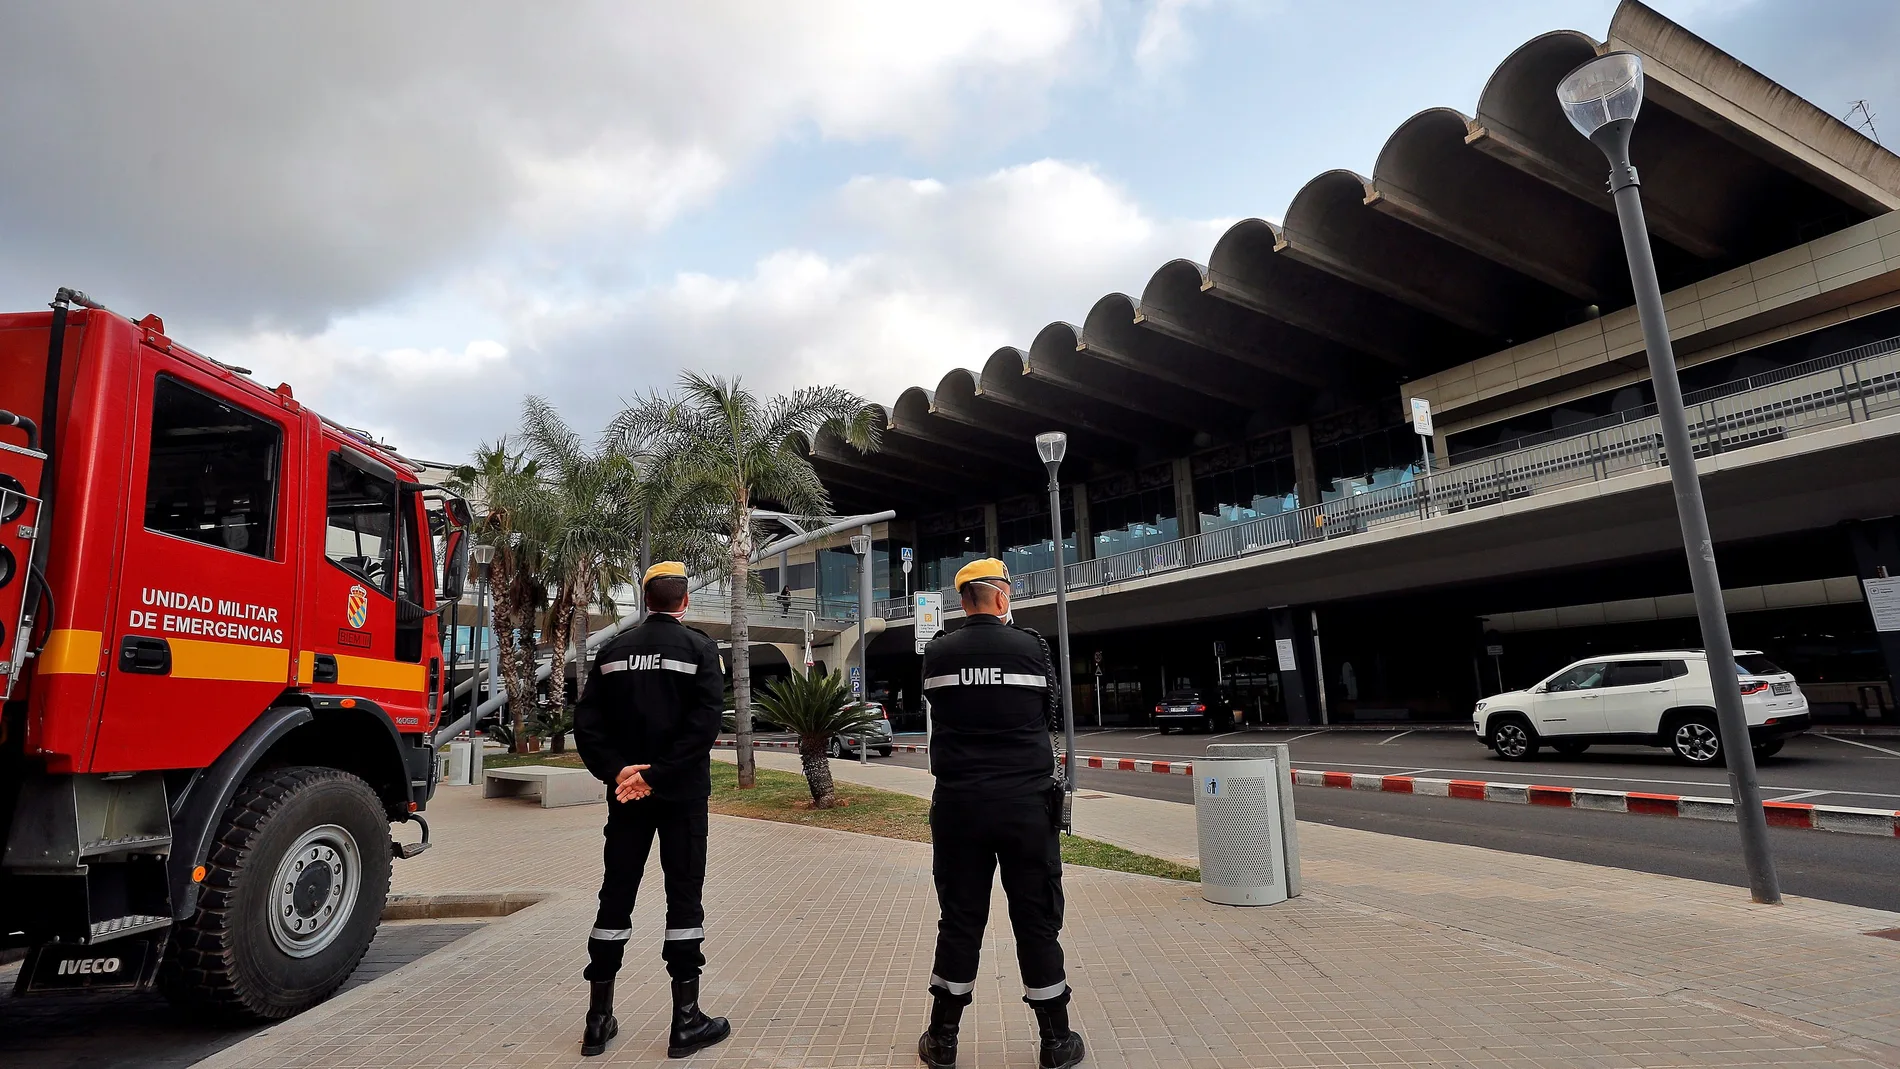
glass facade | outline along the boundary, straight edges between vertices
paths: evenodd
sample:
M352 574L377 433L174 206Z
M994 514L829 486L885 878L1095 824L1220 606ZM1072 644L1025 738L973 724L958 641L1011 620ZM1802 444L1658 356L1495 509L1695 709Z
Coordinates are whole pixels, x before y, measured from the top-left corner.
M917 570L914 574L913 590L946 590L952 588L956 572L966 563L986 556L986 538L983 508L975 507L954 512L921 517L918 522Z
M847 545L821 550L817 553L818 577L818 598L823 612L828 616L847 617L858 609L859 572L860 562L857 554ZM889 598L891 591L891 572L889 543L885 539L874 542L872 550L873 599Z
M1050 536L1047 494L1026 496L999 502L997 507L1000 556L1012 575L1051 569L1054 565L1053 541ZM1063 501L1063 554L1066 564L1077 560L1073 495L1065 493Z
M1398 422L1392 413L1361 410L1313 424L1314 461L1323 501L1330 501L1407 482L1419 475L1423 464L1423 439L1414 433L1409 422Z
M1098 559L1179 538L1179 522L1171 465L1160 464L1129 474L1088 483L1090 524L1094 545L1094 556Z
M1194 497L1201 531L1211 531L1298 508L1297 482L1289 435L1279 434L1203 454L1192 459Z

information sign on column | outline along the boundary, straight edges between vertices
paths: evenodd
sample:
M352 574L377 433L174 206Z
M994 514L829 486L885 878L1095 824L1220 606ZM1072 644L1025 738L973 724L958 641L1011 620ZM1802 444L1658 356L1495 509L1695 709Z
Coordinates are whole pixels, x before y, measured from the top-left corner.
M919 591L913 597L915 653L921 655L929 641L942 630L942 593L935 591Z

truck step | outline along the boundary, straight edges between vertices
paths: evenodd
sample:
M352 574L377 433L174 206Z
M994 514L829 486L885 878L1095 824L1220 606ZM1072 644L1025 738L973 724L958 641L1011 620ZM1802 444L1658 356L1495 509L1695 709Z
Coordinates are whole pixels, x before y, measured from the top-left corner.
M172 841L170 835L129 835L112 838L105 838L82 844L79 854L82 859L117 854L137 853L146 854L168 854Z
M150 915L131 915L92 923L87 943L93 945L114 940L158 931L167 928L172 922L170 917Z

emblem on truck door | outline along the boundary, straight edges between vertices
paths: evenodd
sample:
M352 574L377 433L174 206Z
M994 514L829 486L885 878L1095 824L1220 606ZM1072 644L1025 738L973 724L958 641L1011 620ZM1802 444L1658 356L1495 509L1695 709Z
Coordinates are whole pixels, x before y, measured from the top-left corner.
M369 605L368 592L361 584L355 584L349 589L347 608L347 622L351 628L361 629L366 622Z

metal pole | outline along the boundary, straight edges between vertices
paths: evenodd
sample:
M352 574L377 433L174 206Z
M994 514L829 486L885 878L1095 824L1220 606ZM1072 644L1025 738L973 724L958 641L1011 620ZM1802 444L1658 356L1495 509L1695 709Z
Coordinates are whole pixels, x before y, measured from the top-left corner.
M482 783L482 770L483 748L485 737L480 729L479 718L474 712L474 708L479 702L479 688L471 688L469 699L471 706L470 725L471 751L469 763L471 786ZM471 673L477 672L481 663L482 642L484 629L483 620L490 603L488 596L488 581L484 578L477 586L478 602L471 653ZM489 680L491 689L494 684L494 667L491 660ZM488 640L492 647L492 634Z
M1710 530L1701 491L1659 283L1646 228L1636 173L1629 159L1627 124L1598 143L1612 162L1610 182L1628 261L1646 348L1706 656L1713 687L1719 728L1753 900L1765 904L1779 904L1781 896L1768 841L1766 819L1744 711Z
M1310 614L1314 659L1314 677L1319 708L1321 726L1329 726L1330 722L1323 658L1319 629L1319 623L1316 610L1311 610Z
M1062 534L1060 490L1056 464L1048 464L1053 541L1056 555L1057 624L1059 652L1059 682L1064 720L1065 746L1064 774L1065 782L1063 825L1065 830L1072 834L1072 809L1077 779L1075 760L1075 731L1071 682L1071 656L1067 604L1066 564L1062 556Z
M864 550L860 556L859 581L859 597L861 701L869 704L870 681L868 668L869 624L873 609L873 559L872 526L864 524L859 531L865 540ZM867 725L859 734L860 765L868 765L869 738Z
M488 590L489 596L485 600L485 623L487 634L488 679L492 698L500 680L500 667L498 646L495 633L495 607L492 590ZM500 708L502 718L512 726L513 722L506 703L506 692L504 687L500 692L503 697L503 702ZM486 591L493 582L483 584Z

